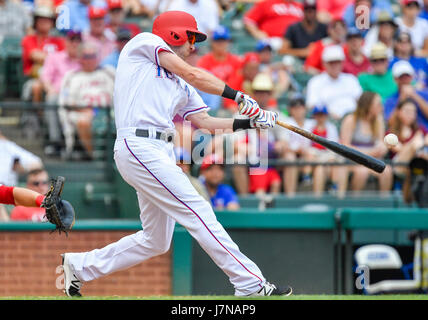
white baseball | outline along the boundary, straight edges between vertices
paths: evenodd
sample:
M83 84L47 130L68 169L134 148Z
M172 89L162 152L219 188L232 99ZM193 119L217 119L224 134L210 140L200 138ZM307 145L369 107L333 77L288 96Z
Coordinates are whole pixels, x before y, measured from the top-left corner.
M399 143L398 138L395 134L390 133L384 137L384 143L389 146L395 146Z

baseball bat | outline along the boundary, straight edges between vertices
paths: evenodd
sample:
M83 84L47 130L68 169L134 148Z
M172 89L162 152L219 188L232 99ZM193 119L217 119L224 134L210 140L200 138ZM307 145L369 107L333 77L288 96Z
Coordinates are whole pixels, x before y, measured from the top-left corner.
M361 152L357 150L319 136L305 130L284 122L277 120L277 125L292 131L311 140L344 157L375 171L375 172L382 173L386 166L384 162L380 160L368 155Z

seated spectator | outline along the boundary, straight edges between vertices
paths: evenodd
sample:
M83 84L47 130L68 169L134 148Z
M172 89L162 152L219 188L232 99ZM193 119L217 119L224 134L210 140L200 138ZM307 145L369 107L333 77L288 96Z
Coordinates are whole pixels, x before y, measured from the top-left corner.
M377 93L365 91L359 99L355 112L346 116L341 123L340 138L342 144L351 147L371 156L382 160L388 151L383 141L385 134L385 130L384 121L382 113L382 102L381 98ZM391 190L393 177L391 168L388 166L381 175L361 165L354 165L349 168L343 167L339 176L344 190L348 180L348 172L352 172L351 188L355 193L363 190L370 175L374 175L378 178L380 191L386 193Z
M370 91L378 93L381 97L383 101L397 90L397 86L394 80L392 73L388 68L388 58L387 47L383 43L379 42L379 43L372 47L370 54L370 62L372 71L363 73L358 76L358 79L363 90L364 91Z
M39 207L35 207L15 206L11 212L10 216L10 220L15 221L25 221L42 222L47 221L45 217L46 213L45 208ZM37 169L30 171L27 175L26 188L34 191L40 194L45 195L49 190L50 185L48 173L43 169Z
M106 6L103 0L66 0L62 5L62 9L60 9L56 25L57 29L65 32L70 30L79 31L87 31L90 29L89 18L89 9L90 5L102 8Z
M389 155L393 162L402 163L409 163L414 157L417 151L421 149L424 145L428 145L428 138L427 131L420 128L417 122L417 107L411 99L405 99L398 104L388 122L388 129L386 134L392 133L398 136L399 144L390 149ZM406 168L401 166L394 167L394 171L402 180L405 176Z
M135 0L139 2L139 5L132 5L132 9L131 12L136 15L145 15L151 18L167 10L171 4L173 0ZM128 1L134 2L134 0L128 0L126 1L130 2Z
M386 120L389 120L393 112L400 101L410 98L414 102L417 107L417 120L420 127L424 130L428 131L428 92L415 89L412 85L415 73L413 68L408 61L403 60L394 64L392 71L393 76L398 88L396 92L385 100L384 107L384 116Z
M393 55L394 35L396 34L398 27L397 23L394 20L393 16L387 12L381 11L378 15L376 22L376 24L366 33L363 49L364 54L369 57L373 46L380 42L382 42L387 48L388 59L392 59Z
M325 138L331 141L339 142L339 135L336 126L328 120L328 111L326 106L315 106L312 111L312 116L315 121L311 130L312 133ZM333 185L333 189L337 189L338 173L338 167L321 165L318 165L313 168L313 192L316 197L320 197L324 193L326 184L328 177L331 177ZM310 152L313 156L313 159L318 162L332 162L340 160L332 151L330 151L323 146L312 141L310 148Z
M352 28L348 30L344 64L343 68L343 72L352 74L357 77L360 73L368 71L370 68L370 62L368 58L364 55L362 51L363 39L361 32L357 28Z
M60 91L59 102L60 107L59 112L59 116L62 124L66 147L66 156L70 157L74 147L75 130L89 158L91 158L93 149L92 142L92 120L97 108L103 108L112 106L112 94L114 86L114 73L111 68L98 68L98 49L90 43L86 43L81 46L79 54L81 69L70 72L64 77Z
M415 72L414 78L415 84L416 89L421 90L427 89L428 85L428 79L427 75L428 69L428 64L427 59L422 57L418 57L414 55L414 49L411 40L410 34L406 32L399 32L396 38L394 49L394 57L390 63L389 68L391 69L396 62L403 60L408 61L412 66Z
M345 59L344 51L340 45L326 47L322 55L325 72L315 76L310 79L307 86L307 106L311 109L316 105L323 105L327 106L328 112L331 118L335 120L340 120L346 114L355 110L357 100L361 94L362 90L357 78L351 74L343 73L343 63Z
M251 95L251 84L255 77L259 73L260 67L260 58L258 54L253 52L248 52L244 57L242 63L241 68L229 78L229 86L234 89ZM224 99L224 108L228 109L233 115L237 110L237 105L235 101L228 99Z
M274 55L273 50L271 46L267 41L263 40L259 40L256 46L256 52L258 53L260 60L260 64L259 69L261 73L269 74L271 79L274 83L273 100L279 97L289 88L290 84L290 78L286 68L283 63L274 62Z
M212 206L214 210L237 210L240 208L238 196L232 187L223 183L224 177L223 159L213 154L211 154L204 157L203 161L200 168L200 177L206 188L211 201Z
M278 151L282 159L290 162L294 162L298 160L310 161L314 160L310 152L310 140L303 137L289 130L280 130L280 127L276 132L278 139L281 144L278 144ZM312 184L311 173L312 170L310 166L299 167L290 165L285 167L283 170L283 189L287 196L293 197L296 193L299 177L299 171L302 171L302 182L304 186L309 186ZM304 98L299 94L295 94L291 99L288 108L288 112L290 117L285 120L285 122L309 131L314 127L314 120L306 118L306 110Z
M12 37L23 38L28 32L30 28L31 24L31 18L28 13L20 2L16 2L11 0L0 0L0 39L7 37Z
M250 170L245 166L241 166L235 165L232 170L236 187L240 194L246 194L247 192L254 193L262 200L266 200L266 194L270 194L274 195L279 193L281 189L281 179L279 174L275 168L263 162L277 157L277 151L281 149L275 135L269 134L265 131L255 130L247 130L247 131L235 134L234 151L235 159L239 163L249 163ZM252 83L252 96L261 108L278 112L278 107L269 106L270 102L273 98L274 84L269 74L259 73L254 79Z
M173 0L167 8L167 11L184 11L192 15L197 20L198 30L206 34L210 37L219 24L219 12L217 3L213 0Z
M122 0L107 0L108 12L108 23L106 28L112 31L116 36L120 29L128 29L131 33L131 38L135 36L141 32L141 31L138 25L134 23L125 23L124 21L126 13L123 8Z
M282 46L278 53L282 54L295 56L303 60L308 56L310 49L310 45L314 42L327 37L327 25L319 22L317 18L316 4L316 0L305 0L303 3L303 20L289 26L284 37Z
M419 17L421 10L421 5L419 0L401 0L401 16L397 17L395 20L398 25L400 30L408 32L411 36L412 42L415 49L415 56L428 56L428 22L424 19Z
M353 0L317 0L318 19L324 23L329 23L336 19L342 19L345 11L348 6L353 3Z
M369 27L375 24L378 16L380 12L387 12L390 16L394 16L394 13L391 4L389 0L355 0L354 3L348 5L345 10L343 17L348 27L348 28L357 27L356 24L360 15L356 14L356 10L361 10L365 6L364 10L368 10L370 17L369 18L367 29L363 29L360 27L363 36L365 36L367 32Z
M231 36L228 28L220 25L213 32L211 44L211 51L201 57L198 61L197 66L210 72L220 79L229 84L229 82L232 77L240 68L242 63L240 57L231 53L230 52L230 48ZM215 110L221 107L222 101L221 97L201 92L201 96L207 105L208 105Z
M343 46L345 43L347 31L345 23L342 19L338 19L333 21L329 24L327 29L328 37L322 39L315 42L311 45L309 53L305 61L304 66L305 71L311 74L318 74L324 70L322 59L322 55L325 48L329 46L338 45Z
M103 60L102 60L100 65L103 67L108 66L112 66L115 70L117 67L118 62L120 53L124 47L132 37L130 30L126 28L122 28L124 29L119 29L116 36L116 47L113 52L109 55Z
M256 39L279 38L283 38L286 33L289 26L303 19L303 7L301 3L291 0L264 0L256 3L245 15L243 19L245 26L250 34Z
M100 62L113 52L116 48L116 35L110 30L106 28L105 19L107 11L103 9L96 7L91 6L89 9L89 22L90 26L89 30L82 33L82 37L84 42L93 44L97 49L99 61Z
M66 73L70 71L74 71L80 68L80 65L78 57L78 49L81 42L81 32L68 31L65 40L65 50L51 53L47 56L43 65L42 72L40 78L42 82L44 91L46 94L45 99L48 104L57 105L62 81ZM57 154L62 139L62 135L58 117L57 110L53 109L48 109L44 111L45 120L48 128L49 140L49 145L45 148L45 152L49 155Z
M0 132L0 148L2 155L0 158L0 184L11 186L15 186L18 184L18 180L19 174L23 174L34 169L41 168L43 167L42 161L39 157L19 146L15 143L9 140Z
M185 149L181 147L174 147L174 152L176 159L176 164L183 172L188 178L192 185L203 198L209 202L210 202L210 198L205 187L198 178L192 176L190 172L191 168L191 154Z
M53 31L55 19L55 14L49 7L37 7L34 12L34 22L33 24L35 32L26 36L22 40L22 55L23 71L24 75L31 78L24 84L23 93L23 97L26 101L32 99L33 102L41 102L43 95L43 87L42 83L39 79L41 69L48 54L57 51L63 50L65 45L63 39L49 34Z

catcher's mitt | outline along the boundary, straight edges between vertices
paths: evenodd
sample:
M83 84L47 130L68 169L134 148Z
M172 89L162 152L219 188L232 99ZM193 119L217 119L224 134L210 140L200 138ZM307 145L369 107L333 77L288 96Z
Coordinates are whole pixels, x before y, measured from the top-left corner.
M41 206L45 208L46 212L45 216L48 221L57 227L51 232L58 230L59 234L63 231L67 235L69 230L71 230L74 224L75 220L75 214L74 210L72 206L68 201L62 200L60 196L62 192L65 180L66 179L60 176L51 181L50 189L46 195L44 200Z

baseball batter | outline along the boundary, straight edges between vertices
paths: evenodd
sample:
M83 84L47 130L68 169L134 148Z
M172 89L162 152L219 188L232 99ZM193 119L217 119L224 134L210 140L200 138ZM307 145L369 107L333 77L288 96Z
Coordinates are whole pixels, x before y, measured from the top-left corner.
M103 248L81 253L62 253L65 284L65 293L69 296L80 296L80 290L83 283L135 265L152 257L167 252L171 243L175 222L183 225L211 258L225 273L234 287L236 296L269 295L289 295L292 291L291 287L280 288L267 282L257 265L242 253L218 221L209 203L198 194L186 176L176 164L173 148L174 116L178 114L200 128L204 128L213 132L217 129L230 129L271 128L275 125L277 113L262 110L252 98L231 88L210 73L189 65L184 60L195 48L195 42L202 42L208 37L199 31L194 17L182 11L171 11L160 14L154 21L152 33L141 33L130 40L121 52L115 79L114 102L117 137L114 148L114 157L118 170L125 181L135 188L137 193L143 230L123 238ZM222 119L209 116L207 112L208 108L194 88L234 100L242 105L240 113L248 117L244 119Z

